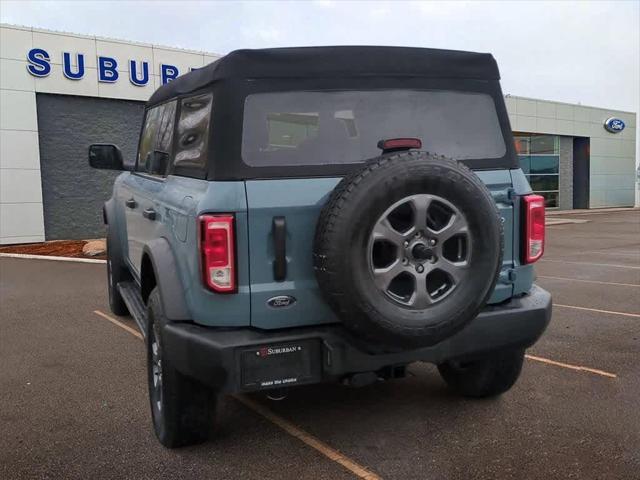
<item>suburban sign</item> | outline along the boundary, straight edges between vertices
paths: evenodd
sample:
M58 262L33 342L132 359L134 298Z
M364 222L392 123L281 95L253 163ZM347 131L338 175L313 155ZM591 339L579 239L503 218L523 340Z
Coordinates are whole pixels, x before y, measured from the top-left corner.
M39 48L32 48L27 55L27 69L30 74L36 77L47 77L51 72L51 58L46 50ZM63 52L62 59L63 74L67 78L74 81L81 80L85 74L85 55L81 53L72 54L68 52ZM118 81L120 76L119 67L117 60L106 56L97 56L97 71L98 81L104 83L114 83ZM129 81L136 86L143 87L149 83L149 62L143 61L129 60ZM166 84L180 75L178 67L167 64L159 64L159 74L162 84ZM196 70L192 66L191 70Z
M606 119L604 124L604 128L608 131L612 133L618 133L625 129L625 123L623 120L613 117Z

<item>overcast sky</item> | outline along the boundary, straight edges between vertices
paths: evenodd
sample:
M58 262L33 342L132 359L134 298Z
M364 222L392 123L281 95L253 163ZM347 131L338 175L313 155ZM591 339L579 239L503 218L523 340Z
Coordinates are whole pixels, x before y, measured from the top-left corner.
M37 2L0 0L1 22L221 53L241 48L314 45L398 45L469 50L492 53L497 59L501 72L504 93L634 111L640 110L640 0L602 2L505 2L375 2L301 1L279 2L264 1L244 2Z

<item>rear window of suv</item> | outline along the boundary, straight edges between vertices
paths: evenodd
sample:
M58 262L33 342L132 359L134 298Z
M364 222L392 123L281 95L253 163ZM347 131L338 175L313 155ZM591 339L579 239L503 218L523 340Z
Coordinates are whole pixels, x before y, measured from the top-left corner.
M297 165L318 165L358 163L382 153L377 147L378 140L405 137L419 138L425 150L459 160L501 158L507 153L493 98L488 94L452 91L378 90L374 91L302 91L259 93L249 95L245 100L242 145L242 158L246 164L257 167Z

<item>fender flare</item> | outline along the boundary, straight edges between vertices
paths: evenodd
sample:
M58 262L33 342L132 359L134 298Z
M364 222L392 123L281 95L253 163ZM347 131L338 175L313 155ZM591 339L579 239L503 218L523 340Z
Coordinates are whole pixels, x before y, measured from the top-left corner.
M177 264L169 242L164 238L157 238L146 244L143 249L143 256L148 256L153 269L156 282L160 292L160 296L165 315L170 320L190 320L190 316L184 296L183 286L179 277Z
M129 270L126 265L122 251L122 248L120 236L116 230L116 224L117 226L115 204L113 198L110 198L104 205L102 210L103 220L105 226L107 239L107 252L109 259L115 260L117 262L125 269L129 276Z

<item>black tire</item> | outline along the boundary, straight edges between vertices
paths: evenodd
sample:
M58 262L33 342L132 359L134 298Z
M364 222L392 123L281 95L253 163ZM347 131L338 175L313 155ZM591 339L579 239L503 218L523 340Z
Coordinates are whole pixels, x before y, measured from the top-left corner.
M173 367L170 358L162 348L163 343L161 326L166 322L157 286L151 293L148 302L147 363L149 395L152 420L156 435L161 444L169 449L201 443L209 439L214 429L217 400L217 396L214 391L193 379L182 374ZM159 382L154 367L158 366L157 359L160 359ZM155 359L154 351L157 347Z
M509 390L515 383L520 375L524 359L524 350L508 350L493 353L485 358L467 361L453 361L438 365L438 370L448 386L463 396L477 398L489 397L499 395Z
M112 234L111 229L107 226L107 237L106 241L107 259L107 268L108 292L110 309L115 315L122 316L129 315L128 309L117 287L117 283L129 279L129 274L126 268L116 239L111 238Z
M465 166L452 160L425 152L405 152L379 157L368 162L359 170L344 178L333 191L319 216L314 244L314 266L320 288L325 298L346 327L357 337L386 350L396 350L433 345L455 334L475 317L493 291L501 267L503 246L502 223L492 196L481 180ZM470 234L475 242L464 281L442 300L425 308L406 308L391 300L375 286L367 254L368 242L375 222L389 207L410 195L435 195L454 205L467 221Z

